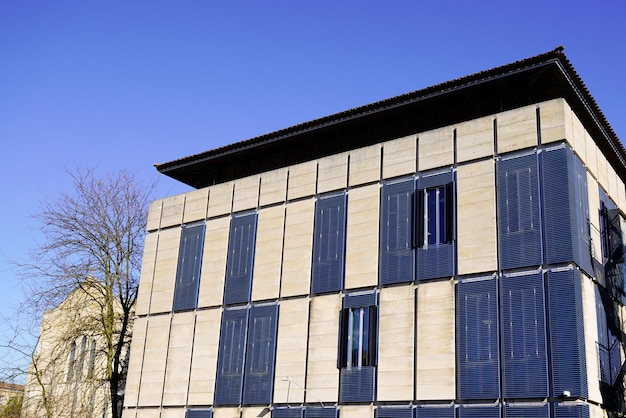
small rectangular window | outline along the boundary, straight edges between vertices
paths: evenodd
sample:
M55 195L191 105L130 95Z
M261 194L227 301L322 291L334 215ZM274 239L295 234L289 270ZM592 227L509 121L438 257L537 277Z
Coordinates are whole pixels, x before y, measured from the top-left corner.
M198 294L205 228L205 224L197 224L195 225L185 225L182 229L175 283L173 311L178 311L187 310L196 308Z

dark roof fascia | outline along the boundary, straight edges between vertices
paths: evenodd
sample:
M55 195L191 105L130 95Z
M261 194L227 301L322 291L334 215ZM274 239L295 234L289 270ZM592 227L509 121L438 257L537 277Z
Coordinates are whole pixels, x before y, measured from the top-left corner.
M570 97L564 97L586 126L593 125L595 131L601 134L603 141L610 148L607 156L622 179L626 182L626 152L593 98L560 47L552 51L506 65L470 75L402 95L369 104L310 121L257 137L161 164L155 164L158 171L193 187L202 187L209 184L196 181L194 173L209 165L217 164L227 159L236 158L238 154L274 144L278 145L316 131L337 126L343 126L352 121L366 121L374 115L452 94L468 89L496 82L497 80L510 78L517 74L533 71L538 71L542 68L556 67L568 85L570 93L574 94L575 100Z

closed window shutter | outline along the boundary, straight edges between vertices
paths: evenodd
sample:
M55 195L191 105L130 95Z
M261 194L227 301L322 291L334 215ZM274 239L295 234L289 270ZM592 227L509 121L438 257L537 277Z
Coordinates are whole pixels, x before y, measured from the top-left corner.
M501 414L500 404L493 404L491 405L461 405L459 409L459 418L500 418Z
M538 177L537 158L536 153L500 161L497 163L498 221L501 265L503 269L509 269L527 266L541 265L542 255Z
M501 290L502 352L504 389L504 396L508 398L521 398L544 397L548 395L547 355L544 295L542 274L537 273L526 276L505 277L502 281Z
M211 410L210 410L191 409L186 411L185 418L212 418L213 416L213 411Z
M344 263L345 254L346 200L345 193L337 196L317 199L316 206L312 275L312 294L342 290L343 285Z
M254 254L256 238L257 213L253 213L245 215L232 217L228 248L228 258L227 262L224 295L224 304L242 303L250 301L251 292L252 272L254 261Z
M554 418L589 418L589 405L585 404L558 403L557 403L554 408Z
M404 406L402 407L381 407L376 410L376 418L413 418L413 411L411 407Z
M216 378L215 405L240 405L241 399L243 380L244 359L246 344L246 336L248 313L248 309L225 309L223 314L218 359L218 370Z
M269 404L272 400L277 321L277 314L278 304L263 306L253 306L250 311L249 327L247 343L246 366L244 381L243 404Z
M505 407L505 416L508 418L550 418L549 404L545 403L546 404L540 405L507 404Z
M415 259L413 245L417 238L413 221L414 180L410 179L402 182L384 185L382 189L381 206L380 275L379 280L381 284L388 284L406 282L410 282L414 280Z
M547 275L549 315L549 330L551 350L552 378L552 396L558 397L565 391L569 391L572 397L587 398L587 377L583 314L581 274L579 270L566 270L564 271L549 271Z
M338 412L336 408L330 407L306 407L305 411L304 418L338 418Z
M455 409L453 405L440 406L438 405L418 405L416 409L416 418L455 418Z
M181 238L174 295L173 311L178 311L196 308L201 267L205 225L201 225L187 226L183 227Z
M272 412L272 418L303 418L303 409L300 407L275 407Z
M499 360L498 328L497 287L495 278L478 281L460 282L458 286L457 311L458 335L457 343L459 396L464 399L490 399L499 397L499 375L500 371Z

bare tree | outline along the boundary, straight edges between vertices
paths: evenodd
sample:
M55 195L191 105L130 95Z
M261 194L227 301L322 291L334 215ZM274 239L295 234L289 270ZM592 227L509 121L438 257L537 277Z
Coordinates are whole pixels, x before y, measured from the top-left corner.
M149 201L155 185L139 183L135 175L125 170L98 178L94 169L66 169L73 182L73 192L61 194L59 198L44 203L41 212L33 217L41 223L42 241L31 253L28 262L19 264L19 271L24 280L25 298L19 309L19 314L28 318L41 318L46 310L54 319L42 321L38 343L30 352L29 378L37 382L40 388L41 401L47 416L83 416L76 411L77 399L69 399L58 387L73 387L76 394L78 372L82 380L91 377L90 385L108 388L107 400L113 418L121 417L125 379L125 361L129 348ZM63 397L62 406L70 408L70 413L53 413L50 409L58 403L51 398ZM29 353L28 344L15 338L10 345L24 354ZM100 363L102 370L99 381L85 362L87 356L90 363ZM43 348L55 353L52 359L42 357ZM57 367L64 367L66 373L52 372ZM67 302L68 297L76 292L81 295L72 297L72 303ZM71 326L63 325L59 318L70 321ZM30 401L27 394L24 407ZM53 307L57 313L51 314Z

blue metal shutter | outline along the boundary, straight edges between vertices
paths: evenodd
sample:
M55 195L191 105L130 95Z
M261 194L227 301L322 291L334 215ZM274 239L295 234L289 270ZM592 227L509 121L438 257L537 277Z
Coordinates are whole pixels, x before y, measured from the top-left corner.
M299 407L294 408L288 407L278 407L273 409L272 414L272 418L303 418L303 409Z
M504 398L521 398L546 397L548 393L548 384L546 334L544 291L542 275L538 273L527 276L506 277L501 280L501 307L502 351Z
M276 337L278 304L262 306L253 306L250 310L244 381L243 403L247 405L266 405L271 403L273 390Z
M542 405L509 404L505 405L505 414L506 418L550 418L549 404L546 403Z
M455 418L455 409L454 405L439 406L431 405L418 405L416 409L416 418Z
M584 332L581 273L577 270L568 270L564 271L549 271L547 277L549 316L549 331L551 347L552 382L553 386L552 396L558 397L565 391L569 391L573 397L587 398L587 379Z
M570 200L572 207L572 211L575 215L574 234L573 232L574 240L573 246L574 256L573 261L584 271L590 276L594 275L591 245L589 205L587 179L587 172L585 166L571 150L568 150L568 156L570 163L570 177L573 184L571 185L572 193Z
M216 377L215 394L215 405L237 405L241 404L244 368L244 360L246 344L246 336L248 313L248 309L225 309L223 313L218 358L218 368Z
M343 285L345 249L346 207L346 194L317 199L316 206L313 251L312 276L312 293L316 294L321 293L341 290Z
M499 397L499 369L498 322L497 283L495 279L463 282L458 283L457 308L457 340L458 390L460 399L493 399Z
M199 225L185 226L182 229L174 295L173 310L178 311L196 308L200 276L205 228L204 224Z
M304 418L338 418L338 411L333 407L306 407L305 411Z
M500 404L492 404L490 405L461 405L459 409L459 418L500 418Z
M400 406L398 407L381 407L376 409L376 413L375 418L413 418L413 411L411 406Z
M574 215L571 211L570 204L570 194L568 176L568 160L565 148L544 151L541 155L543 193L545 220L546 261L549 265L573 260L573 250L572 246L573 236L572 231L573 227L572 222Z
M502 160L497 163L498 219L498 226L500 246L500 260L502 269L509 269L527 266L533 266L541 264L542 256L539 193L537 169L537 157L535 153L506 160Z
M234 216L231 220L228 248L228 256L226 270L226 276L224 294L224 304L244 303L250 301L251 292L252 272L254 261L254 254L256 238L257 213L252 213L246 215Z
M414 232L413 223L413 205L414 181L410 180L389 184L384 184L382 188L381 204L380 239L380 284L387 284L414 281L415 259L413 247Z
M559 403L554 405L554 418L589 418L589 405L585 404Z
M212 418L213 416L213 411L209 409L202 410L200 409L190 409L186 411L185 418Z

